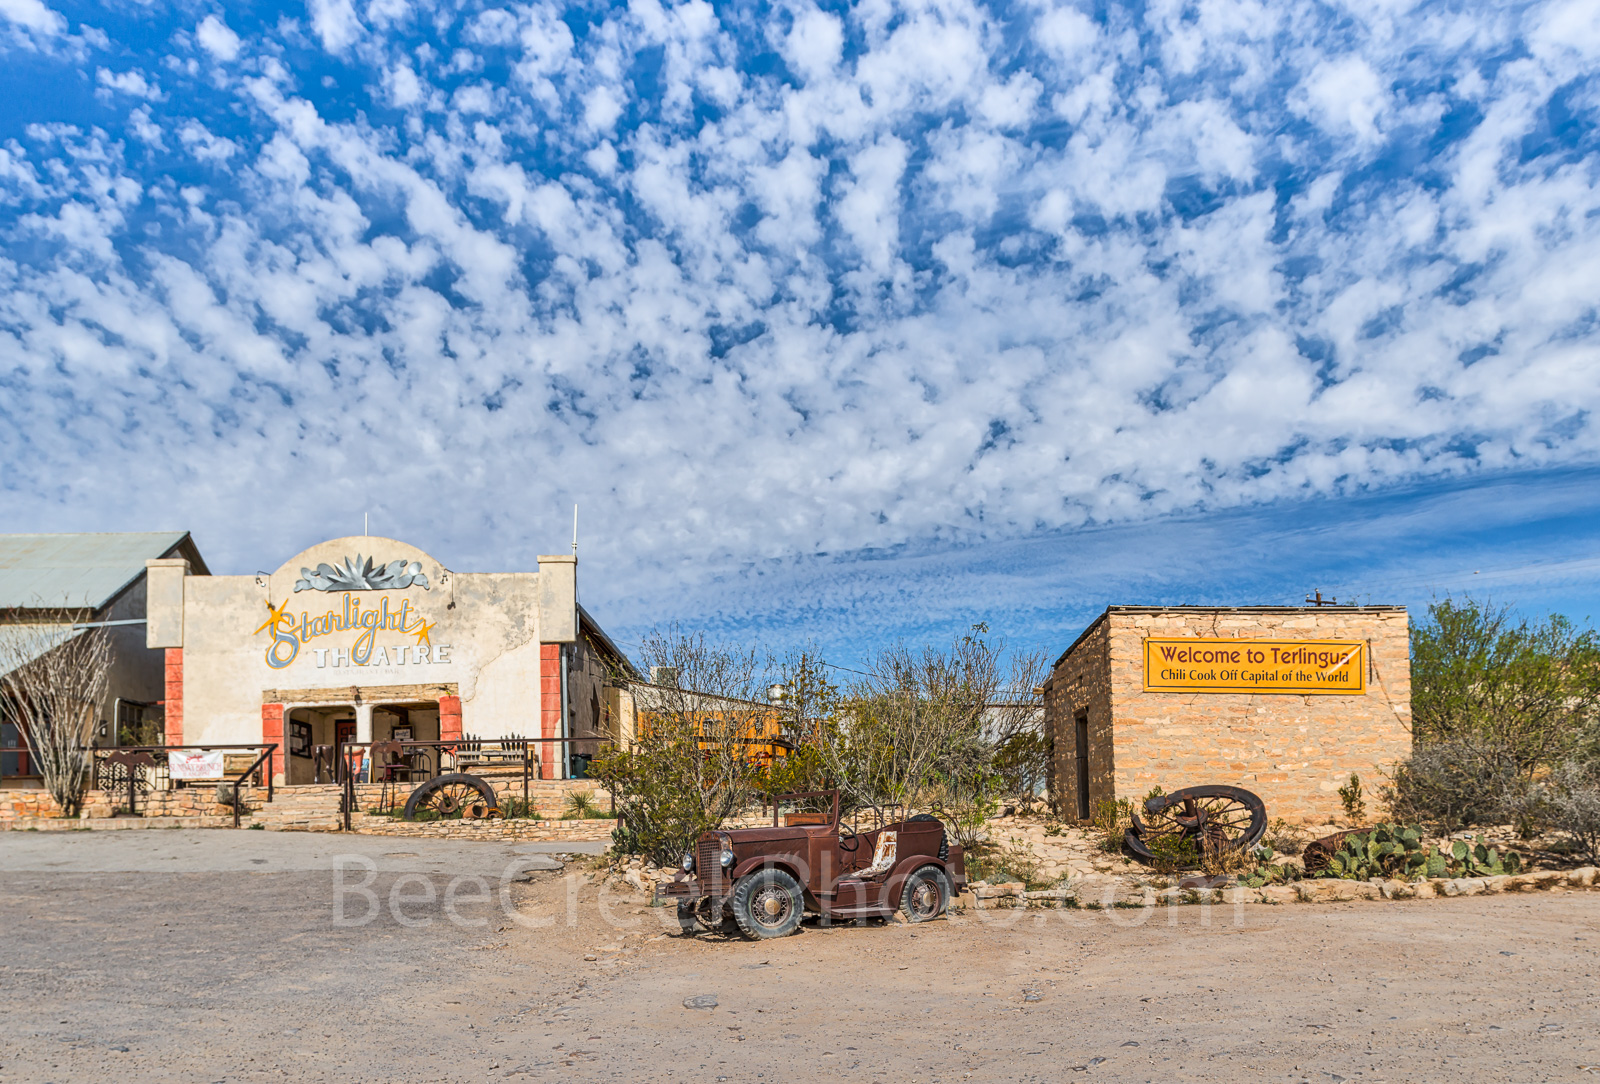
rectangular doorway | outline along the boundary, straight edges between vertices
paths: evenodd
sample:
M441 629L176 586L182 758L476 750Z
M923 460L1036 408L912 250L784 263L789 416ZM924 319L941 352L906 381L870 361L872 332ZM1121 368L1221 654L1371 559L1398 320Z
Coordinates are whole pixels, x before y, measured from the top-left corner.
M1087 821L1090 817L1089 786L1089 764L1088 753L1089 731L1087 712L1079 712L1075 720L1075 757L1078 816L1079 821Z

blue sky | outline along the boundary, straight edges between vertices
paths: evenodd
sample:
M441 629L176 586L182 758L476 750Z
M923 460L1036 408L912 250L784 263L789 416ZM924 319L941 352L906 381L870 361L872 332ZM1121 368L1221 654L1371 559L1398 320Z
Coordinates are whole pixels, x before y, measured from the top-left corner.
M845 659L888 637L939 638L980 618L1019 644L1062 645L1106 602L1296 602L1309 590L1416 605L1440 591L1474 590L1530 609L1597 614L1600 216L1600 4L927 2L567 5L334 0L224 6L0 0L0 514L10 530L191 529L218 570L269 568L311 542L361 527L418 542L457 569L517 569L567 545L572 503L582 504L584 601L625 640L666 618L781 643L811 636Z

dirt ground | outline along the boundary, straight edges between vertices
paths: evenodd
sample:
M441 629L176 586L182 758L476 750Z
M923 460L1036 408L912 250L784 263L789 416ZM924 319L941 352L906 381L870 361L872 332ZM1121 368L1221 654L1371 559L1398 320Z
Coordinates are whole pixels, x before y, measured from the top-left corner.
M1600 893L1564 892L1427 901L971 915L920 925L813 926L774 943L679 934L670 914L593 885L573 872L587 860L521 862L473 843L338 838L349 850L285 861L253 832L143 832L135 859L109 863L90 833L0 834L0 1081L329 1081L710 1080L784 1082L832 1076L855 1081L1503 1081L1600 1080ZM716 1008L685 1008L685 1000L711 995Z

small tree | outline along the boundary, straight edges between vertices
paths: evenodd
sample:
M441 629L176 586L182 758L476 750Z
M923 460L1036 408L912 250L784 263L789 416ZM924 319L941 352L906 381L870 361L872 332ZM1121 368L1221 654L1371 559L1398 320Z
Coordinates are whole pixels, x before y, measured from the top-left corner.
M844 688L818 700L829 709L818 713L808 736L834 784L844 793L847 803L858 806L898 803L939 810L966 843L996 806L996 796L1006 781L996 751L1007 747L1014 753L1041 724L1032 690L1037 663L1025 656L1007 668L1002 661L1003 645L987 638L988 627L979 623L945 649L924 648L916 652L902 645L883 650L868 662L866 671ZM786 678L796 686L804 685L805 672L791 665ZM1010 695L1021 681L1024 696Z
M1600 702L1600 641L1592 629L1580 630L1567 618L1554 614L1540 625L1514 616L1509 607L1495 607L1467 598L1458 601L1448 598L1429 607L1429 618L1412 635L1412 669L1414 734L1418 747L1449 742L1487 759L1483 773L1530 776L1537 770L1568 761L1593 748Z
M106 692L111 643L101 629L86 630L62 640L62 625L6 625L0 631L0 710L12 712L45 785L63 815L77 817L91 776L92 754L89 748L95 729L99 706Z
M777 735L772 709L765 702L764 668L755 650L710 644L702 634L688 634L675 626L649 634L642 645L642 661L662 680L635 690L640 722L631 748L602 749L588 769L613 794L620 823L613 843L622 851L644 855L660 865L674 864L703 832L717 828L751 803L761 780L760 741Z

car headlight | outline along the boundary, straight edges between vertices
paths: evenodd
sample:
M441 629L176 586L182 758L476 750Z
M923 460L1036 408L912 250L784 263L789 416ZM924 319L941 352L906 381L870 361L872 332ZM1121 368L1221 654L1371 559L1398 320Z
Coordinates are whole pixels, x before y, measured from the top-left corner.
M735 861L735 854L730 850L723 850L720 855L720 863L725 868L731 867Z
M693 872L694 868L694 856L692 852L684 854L681 860L681 868L686 872Z

